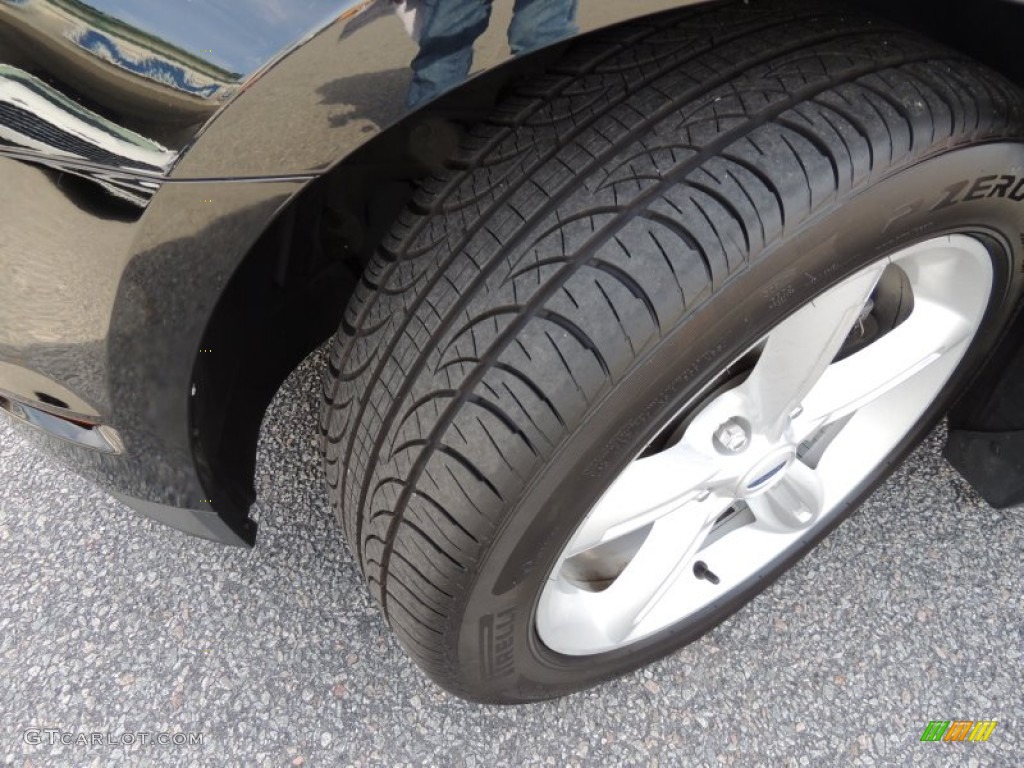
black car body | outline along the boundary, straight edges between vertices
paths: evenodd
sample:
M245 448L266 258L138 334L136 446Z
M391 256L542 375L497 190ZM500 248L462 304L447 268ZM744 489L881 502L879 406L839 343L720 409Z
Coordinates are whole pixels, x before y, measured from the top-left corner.
M415 29L405 29L389 0L307 0L303 2L216 0L183 4L146 0L0 0L0 406L51 452L140 512L184 531L228 543L253 545L257 529L249 517L257 435L264 410L285 376L335 329L367 257L408 198L415 179L430 172L458 139L459 127L491 109L503 84L544 67L568 40L549 40L514 57L503 39L513 0L494 0L491 27L476 40L471 78L438 97L409 106L410 63L416 56ZM1018 326L953 415L949 455L991 501L1004 505L1024 500L1023 334ZM1024 29L1024 5L993 0L970 4L900 0L877 9L972 55L1024 85L1018 33ZM572 37L690 3L678 0L581 0Z

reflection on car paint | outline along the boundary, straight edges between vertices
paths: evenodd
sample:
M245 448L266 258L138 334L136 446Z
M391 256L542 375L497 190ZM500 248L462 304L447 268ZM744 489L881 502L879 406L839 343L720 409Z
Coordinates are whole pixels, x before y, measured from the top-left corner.
M144 207L157 187L155 183L137 179L120 182L113 180L108 172L69 166L60 159L81 160L101 166L162 175L171 167L176 154L155 142L126 129L72 101L33 75L13 67L0 64L0 143L38 153L39 159L49 165L93 180L116 197Z
M473 63L474 44L490 24L492 4L489 0L403 0L394 5L410 37L419 45L419 51L411 64L413 75L406 100L407 107L411 109L447 92L467 78ZM516 0L507 32L508 45L514 57L570 37L578 31L575 21L578 8L578 0Z
M142 51L128 53L108 36L95 30L87 29L70 35L71 39L78 45L101 58L126 70L160 83L203 98L211 98L224 88L224 83L210 82L202 84L198 73L153 55L146 56Z
M17 7L14 18L31 29L33 38L38 35L47 47L63 38L79 49L112 66L155 83L201 99L226 98L234 86L243 79L243 75L213 64L204 57L169 42L159 35L152 34L78 0L3 0L4 4ZM49 57L39 56L39 64L50 67Z

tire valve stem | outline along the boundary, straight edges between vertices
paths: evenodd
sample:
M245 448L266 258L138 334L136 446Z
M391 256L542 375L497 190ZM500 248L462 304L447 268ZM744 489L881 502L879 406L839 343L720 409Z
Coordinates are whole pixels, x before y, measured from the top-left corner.
M720 583L719 577L711 571L703 561L698 561L694 564L693 571L696 578L706 580L715 585Z

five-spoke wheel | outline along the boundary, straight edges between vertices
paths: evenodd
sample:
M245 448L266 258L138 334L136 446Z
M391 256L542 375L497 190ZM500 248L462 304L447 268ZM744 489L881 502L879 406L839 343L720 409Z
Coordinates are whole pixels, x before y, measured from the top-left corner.
M819 524L887 456L941 390L971 342L987 304L992 282L990 256L979 240L962 235L932 239L881 259L830 289L784 320L742 358L753 366L737 376L732 364L717 381L732 374L739 382L692 402L660 432L677 431L664 449L645 453L629 464L579 526L554 567L541 596L536 619L539 636L552 649L565 654L592 654L625 646L677 622L716 601L780 557L809 528ZM879 322L877 308L901 302L902 311Z

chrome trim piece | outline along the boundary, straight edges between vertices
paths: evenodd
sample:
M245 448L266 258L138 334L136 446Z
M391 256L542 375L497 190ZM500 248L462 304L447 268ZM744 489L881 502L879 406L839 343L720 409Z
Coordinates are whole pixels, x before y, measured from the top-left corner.
M0 409L13 417L54 437L85 448L105 453L121 453L124 449L118 433L111 427L80 422L54 415L41 409L0 396Z

